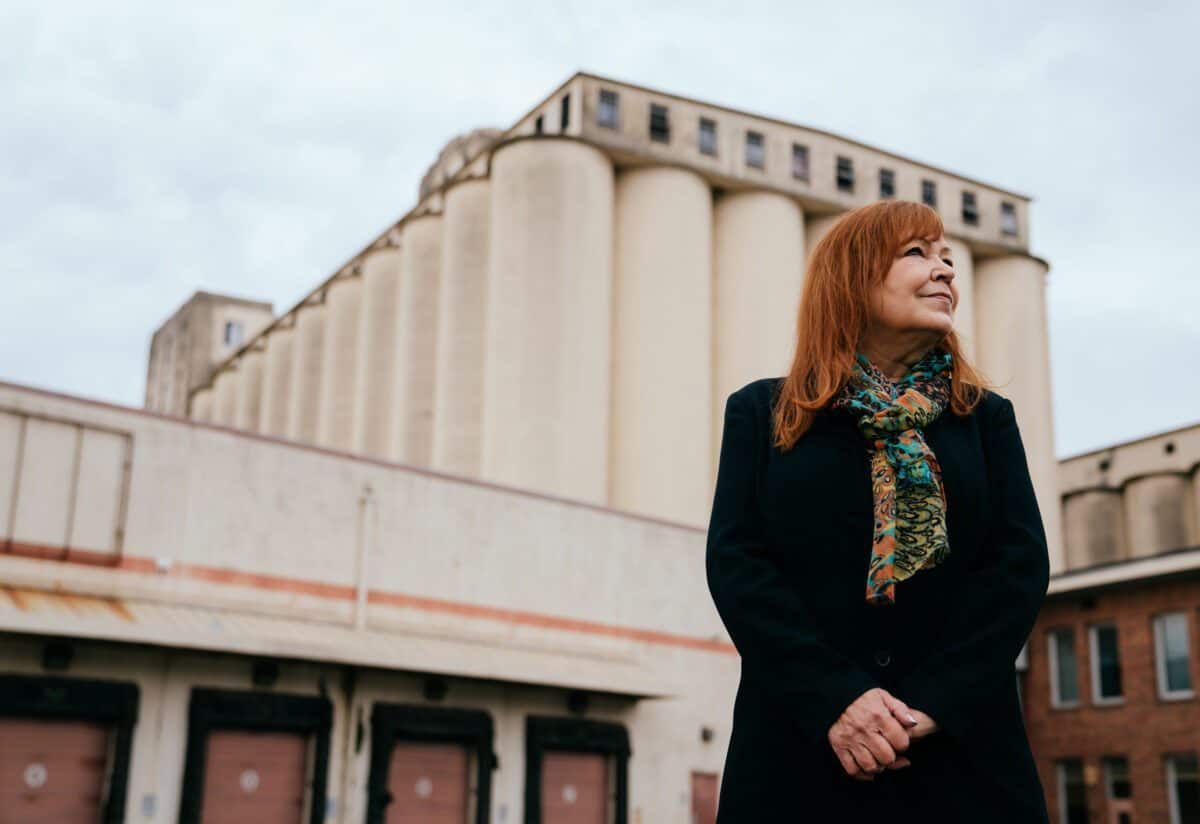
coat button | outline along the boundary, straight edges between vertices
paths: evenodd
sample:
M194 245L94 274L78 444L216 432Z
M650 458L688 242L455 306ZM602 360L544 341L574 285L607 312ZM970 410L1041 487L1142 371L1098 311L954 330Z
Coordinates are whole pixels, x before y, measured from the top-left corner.
M881 667L887 667L890 663L891 660L889 652L886 650L880 649L875 652L875 663Z

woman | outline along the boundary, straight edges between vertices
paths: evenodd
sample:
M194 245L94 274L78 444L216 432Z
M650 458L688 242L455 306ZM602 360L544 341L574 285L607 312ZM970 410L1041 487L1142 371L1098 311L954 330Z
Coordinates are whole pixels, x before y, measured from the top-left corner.
M800 305L798 346L788 376L755 380L728 397L707 549L707 576L714 603L741 657L741 674L719 803L718 824L781 822L1048 822L1043 790L1028 743L1016 691L1015 662L1047 591L1049 568L1045 535L1011 401L989 389L964 357L952 324L959 292L937 212L921 204L886 200L848 213L814 247Z

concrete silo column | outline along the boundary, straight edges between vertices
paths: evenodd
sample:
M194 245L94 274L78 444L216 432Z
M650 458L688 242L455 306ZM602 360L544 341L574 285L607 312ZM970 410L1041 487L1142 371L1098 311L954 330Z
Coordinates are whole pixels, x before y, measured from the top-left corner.
M239 429L257 433L261 403L264 354L262 349L256 347L249 350L240 358L239 367L240 379L234 425Z
M976 361L1001 394L1013 401L1048 540L1052 574L1065 569L1060 492L1058 486L1058 462L1055 455L1045 292L1047 264L1038 258L1020 254L975 260Z
M212 421L214 394L211 387L204 387L194 392L191 398L189 412L189 417L193 420L200 422L208 422Z
M295 330L287 319L267 333L263 378L263 392L260 410L260 432L277 437L288 437L288 420L292 371L292 344Z
M322 370L319 419L317 429L317 445L348 451L352 446L358 342L362 289L362 279L353 273L337 277L327 288L326 296L327 311Z
M438 310L433 427L431 466L435 469L477 477L480 473L484 360L484 331L489 243L491 186L489 179L471 179L453 185L445 193L441 283Z
M482 476L491 480L601 504L607 502L609 436L614 176L611 161L598 149L568 138L524 139L502 146L494 152L491 169L492 191L485 372Z
M610 506L696 525L706 522L711 504L712 459L706 448L712 426L708 401L712 394L712 372L708 355L712 350L712 192L705 178L683 168L650 166L623 170L616 176L614 241Z
M223 369L214 377L213 388L214 396L212 422L225 426L234 426L236 415L238 386L237 365L232 363Z
M293 344L288 423L288 435L291 439L307 443L315 443L319 418L323 369L324 342L327 308L323 302L313 302L304 305L296 311L295 336Z
M396 364L397 368L392 455L397 461L427 467L431 458L435 361L439 288L442 250L442 218L440 214L431 214L410 219L402 226L400 235L401 265L396 326Z
M362 305L360 321L358 366L353 431L353 449L358 452L386 459L391 457L396 383L396 341L401 252L398 246L386 246L370 252L362 263Z

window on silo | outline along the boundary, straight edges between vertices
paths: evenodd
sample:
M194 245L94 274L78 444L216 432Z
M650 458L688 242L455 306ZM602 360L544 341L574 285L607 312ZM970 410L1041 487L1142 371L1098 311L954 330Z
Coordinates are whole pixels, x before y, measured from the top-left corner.
M962 192L962 199L961 217L964 224L973 226L978 225L978 207L975 193L971 192Z
M237 321L226 321L224 327L223 340L226 345L235 347L240 346L244 338L244 331L241 323Z
M885 199L890 198L895 196L895 178L894 171L883 167L879 172L880 197Z
M808 147L801 144L793 143L791 164L792 170L792 176L797 179L809 180L809 156Z
M756 168L761 169L765 168L765 154L764 137L762 133L754 131L748 131L746 134L745 153L745 159L746 165Z
M539 134L543 133L544 129L544 115L539 115L535 120L534 125L535 133Z
M660 104L650 103L650 137L652 141L658 142L669 143L670 139L670 128L669 123L668 110L666 106Z
M844 156L838 156L836 160L836 180L837 190L844 192L853 192L854 188L854 172L851 158Z
M717 151L716 122L711 119L702 117L699 121L699 151L703 154L713 156L717 156Z
M1015 204L1008 202L1001 202L1001 229L1003 234L1013 236L1018 235L1018 225Z
M607 128L618 129L618 106L619 100L617 91L602 89L599 93L599 103L597 111L597 125Z
M570 94L565 94L562 99L560 105L560 131L565 132L569 126L570 112Z

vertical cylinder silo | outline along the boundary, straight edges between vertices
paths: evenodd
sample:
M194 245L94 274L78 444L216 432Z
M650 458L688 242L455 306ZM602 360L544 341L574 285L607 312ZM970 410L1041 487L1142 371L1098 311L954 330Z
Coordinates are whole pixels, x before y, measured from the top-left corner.
M606 502L610 403L612 250L613 242L613 167L607 156L594 147L568 139L522 139L496 149L491 163L492 195L488 289L482 475L488 479L599 503Z
M954 283L959 298L954 313L954 328L962 344L966 357L974 363L977 349L976 340L975 310L974 267L973 255L969 246L960 239L947 237L947 244L950 248L955 276Z
M781 194L763 191L725 192L715 202L713 394L711 403L714 426L708 441L715 465L719 450L725 401L731 393L753 379L787 374L795 348L797 311L804 276L806 232L804 215L797 201Z
M805 222L805 251L806 261L818 244L842 215L838 213L807 216Z
M239 429L252 432L258 432L262 387L264 352L260 345L249 349L239 360L239 370L240 378L234 425Z
M319 419L317 429L317 445L346 451L352 448L355 405L355 390L362 290L362 278L352 273L337 277L327 288L326 295L327 312L323 354Z
M1187 475L1175 472L1164 472L1141 476L1126 483L1123 492L1125 518L1129 526L1128 533L1133 557L1142 557L1191 546L1190 510L1191 504Z
M1063 569L1061 500L1058 487L1058 463L1055 456L1045 296L1046 263L1032 256L1013 254L995 258L977 259L974 265L976 348L976 360L984 373L1014 405L1048 540L1052 573Z
M273 328L267 335L263 373L263 390L260 411L259 432L278 437L287 437L291 379L293 368L292 346L294 334L293 320L285 320Z
M215 375L213 386L214 397L212 422L225 426L233 426L236 418L238 380L236 364L229 364Z
M1068 495L1063 502L1064 536L1064 558L1067 569L1078 569L1097 564L1121 560L1130 556L1126 541L1127 533L1121 491L1114 489L1091 489Z
M212 420L213 406L213 391L211 387L204 387L194 392L190 402L189 417L193 420L200 422L208 422Z
M696 524L704 521L711 503L711 457L705 448L712 427L707 400L712 395L712 371L708 356L712 349L712 194L706 179L684 168L649 166L624 170L616 176L615 191L612 356L612 413L610 441L610 506Z
M399 461L420 466L429 466L432 441L435 351L437 340L437 309L442 249L442 218L439 213L410 218L401 228L401 269L396 326L396 372L393 444L393 457Z
M291 439L307 443L316 443L322 388L324 343L327 308L324 302L306 303L296 311L295 332L292 349L293 356L288 421L288 435Z
M484 374L484 328L487 288L491 188L489 180L479 178L453 184L445 193L441 282L438 303L437 341L435 349L435 382L431 466L435 469L472 476L480 474L483 378Z
M357 396L354 411L354 432L353 447L355 451L381 458L391 458L394 421L394 401L397 378L396 363L398 292L401 273L401 253L398 246L386 246L371 251L362 263L362 303L359 339L358 374L356 381Z

